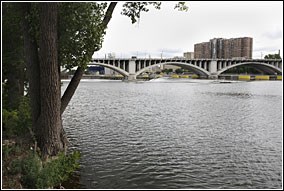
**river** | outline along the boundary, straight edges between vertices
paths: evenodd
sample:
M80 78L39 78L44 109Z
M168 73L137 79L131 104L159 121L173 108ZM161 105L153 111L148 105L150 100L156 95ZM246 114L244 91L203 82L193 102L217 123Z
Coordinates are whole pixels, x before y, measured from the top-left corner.
M75 94L63 115L63 123L70 142L70 151L78 149L81 153L80 168L77 173L78 183L78 188L101 189L276 189L282 189L282 150L283 96L282 81L261 81L222 83L213 80L175 79L168 79L163 78L144 82L128 82L105 80L82 80ZM62 93L69 82L63 81Z

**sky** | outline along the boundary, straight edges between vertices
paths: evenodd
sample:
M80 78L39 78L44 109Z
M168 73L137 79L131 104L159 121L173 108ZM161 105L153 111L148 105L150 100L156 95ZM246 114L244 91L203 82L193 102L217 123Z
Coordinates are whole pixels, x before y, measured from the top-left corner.
M183 52L194 52L194 44L208 41L214 38L228 38L249 37L253 37L253 58L262 58L268 54L275 54L280 50L281 57L283 57L283 1L244 1L240 2L232 1L224 2L212 1L208 2L204 1L187 1L186 3L189 8L188 12L181 12L174 8L176 1L168 2L162 2L160 11L151 7L149 12L143 12L138 23L132 25L130 18L121 14L123 2L118 2L113 14L105 35L101 50L94 53L93 57L100 58L106 58L110 52L117 58L129 58L134 55L140 58L168 58L176 56L183 56Z

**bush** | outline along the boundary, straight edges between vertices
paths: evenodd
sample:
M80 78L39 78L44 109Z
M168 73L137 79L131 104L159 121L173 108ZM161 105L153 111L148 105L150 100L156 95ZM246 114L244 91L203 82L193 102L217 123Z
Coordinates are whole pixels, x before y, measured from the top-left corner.
M17 160L13 160L11 164L11 174L13 174L14 175L22 172L22 161L19 159L15 159Z
M37 176L38 178L40 173L41 167L41 161L39 157L35 154L34 153L30 153L30 154L27 158L22 161L22 180L26 188L35 188L35 187L37 180Z
M10 136L16 134L17 130L18 123L19 121L18 112L14 110L15 111L9 111L3 108L2 117L3 130L7 136Z
M18 110L14 110L10 111L6 109L3 109L2 117L3 121L2 120L3 127L3 131L6 136L20 135L28 132L28 128L32 127L31 126L31 113L29 103L29 101L27 97L23 97L20 102Z
M19 133L24 133L28 131L28 128L31 128L31 109L29 103L29 98L27 97L22 97L22 98L19 105L18 112L18 118L19 120L17 125Z
M3 159L8 159L13 150L13 147L12 147L5 145L3 146L2 147L2 155Z
M52 188L59 185L64 181L68 179L71 174L80 166L78 161L80 157L80 153L75 151L71 154L67 155L60 153L57 158L50 161L42 165L40 158L35 154L31 153L28 158L23 161L22 166L22 170L23 176L22 180L23 184L26 188Z

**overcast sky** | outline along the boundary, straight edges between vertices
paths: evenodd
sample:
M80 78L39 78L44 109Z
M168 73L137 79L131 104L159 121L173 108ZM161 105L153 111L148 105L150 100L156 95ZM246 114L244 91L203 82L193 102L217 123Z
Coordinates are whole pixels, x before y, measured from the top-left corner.
M226 38L249 37L253 37L253 58L260 58L269 53L278 53L279 48L281 56L283 58L283 1L276 2L270 1L265 2L261 1L223 2L210 2L188 1L189 10L186 12L181 12L174 8L176 2L163 2L160 10L152 9L146 13L142 13L139 23L135 24L131 24L131 19L120 14L121 12L123 3L119 2L114 11L113 16L108 26L103 44L102 49L94 54L94 57L104 58L109 53L115 53L116 58L128 58L132 56L136 56L143 58L166 57L183 56L183 52L194 51L194 44L208 41L213 38Z

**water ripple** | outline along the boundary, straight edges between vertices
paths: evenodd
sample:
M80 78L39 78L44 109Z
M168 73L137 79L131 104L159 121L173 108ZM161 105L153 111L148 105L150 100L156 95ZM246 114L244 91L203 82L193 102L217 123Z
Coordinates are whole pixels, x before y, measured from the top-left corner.
M180 189L269 189L282 187L282 103L282 92L279 83L235 83L222 85L197 81L193 83L157 82L134 83L110 82L94 82L89 81L81 83L75 95L63 116L64 124L70 143L70 150L78 149L82 152L81 167L79 172L81 188L141 189L154 188L163 189L167 188Z

